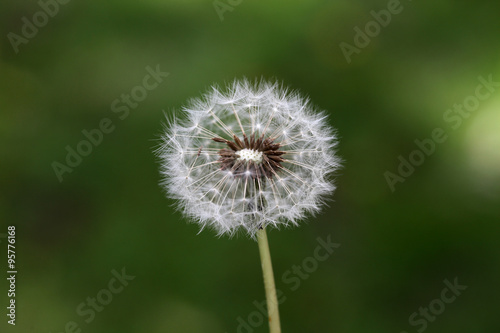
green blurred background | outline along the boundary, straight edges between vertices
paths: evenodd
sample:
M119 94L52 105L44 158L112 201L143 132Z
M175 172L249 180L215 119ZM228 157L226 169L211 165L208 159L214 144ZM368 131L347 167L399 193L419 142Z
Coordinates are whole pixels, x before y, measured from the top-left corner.
M346 162L337 179L338 189L331 204L317 218L310 218L297 228L269 232L277 285L287 299L280 307L283 332L417 332L423 325L411 325L408 317L441 296L445 278L469 287L424 329L428 332L499 332L500 143L500 93L494 92L454 130L442 117L446 110L474 94L480 76L500 82L499 1L402 1L402 11L347 63L339 45L342 41L353 45L354 29L374 19L369 12L387 9L388 1L281 1L261 2L221 0L219 14L212 1L71 1L59 5L58 12L14 50L8 33L22 37L23 17L30 21L42 9L37 1L3 0L0 5L0 268L5 278L7 225L17 226L17 326L7 325L6 311L8 282L0 278L1 332L72 332L71 321L83 332L178 332L183 333L268 332L267 323L260 324L253 302L265 299L256 242L245 238L217 238L211 230L199 233L196 225L186 223L159 186L158 162L153 154L165 114L180 109L187 99L201 95L212 83L223 84L236 78L275 78L310 97L314 104L330 113L330 121L341 137L339 153ZM434 128L444 128L448 138L402 183L397 183L393 193L384 178L385 171L396 173L400 155L405 158L417 148L413 140L430 138ZM102 118L110 118L115 128L60 183L52 167L54 161L65 163L67 145L74 148L84 138L82 131L97 128ZM113 101L142 83L148 66L170 73L123 121L110 109ZM342 244L294 290L281 276L314 254L318 236ZM79 305L107 288L115 270L123 270L136 277L88 322L76 312ZM238 319L258 323L245 328Z

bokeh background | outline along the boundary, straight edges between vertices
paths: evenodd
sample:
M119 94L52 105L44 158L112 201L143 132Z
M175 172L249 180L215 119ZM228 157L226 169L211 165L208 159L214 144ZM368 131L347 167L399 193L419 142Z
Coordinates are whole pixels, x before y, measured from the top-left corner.
M165 115L180 109L187 99L198 96L213 83L223 84L239 77L279 79L308 96L320 108L327 111L341 138L339 152L346 164L337 177L338 189L331 204L318 217L309 219L298 228L269 232L277 285L287 299L280 307L283 332L417 332L424 324L411 325L408 317L441 296L445 278L468 287L424 328L428 332L499 332L500 269L500 92L496 90L454 129L442 117L447 110L475 93L479 76L500 82L499 1L402 1L402 11L347 62L338 44L354 44L355 29L374 19L369 12L387 9L388 1L229 1L86 1L71 1L58 5L58 12L15 49L8 36L21 36L25 17L30 23L42 7L37 1L2 0L0 7L0 277L0 332L161 332L197 333L268 332L267 323L244 328L240 321L259 323L255 302L264 299L257 243L244 237L220 238L185 221L159 187L158 162L153 154ZM60 183L52 167L54 161L65 163L67 145L74 148L84 138L82 131L97 128L102 118L110 118L115 128ZM429 138L435 128L443 128L448 138L392 192L383 173L397 172L400 155L407 158L417 147L414 141ZM148 65L170 74L122 120L110 109L113 101L142 83ZM17 326L7 325L6 234L8 224L17 226ZM342 245L294 290L281 276L314 254L318 237L328 238ZM123 270L136 277L88 322L76 312L79 305L108 287L113 271Z

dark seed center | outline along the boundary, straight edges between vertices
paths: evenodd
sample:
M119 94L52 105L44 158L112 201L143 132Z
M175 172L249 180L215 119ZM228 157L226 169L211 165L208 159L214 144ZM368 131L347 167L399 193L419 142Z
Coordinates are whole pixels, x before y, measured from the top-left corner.
M280 156L286 153L279 150L281 144L273 142L275 139L270 137L265 139L263 135L257 139L255 136L255 132L248 138L244 133L241 141L235 134L232 141L217 137L211 139L217 142L224 143L229 147L221 149L218 153L220 157L218 161L221 165L221 170L229 170L237 177L249 176L253 178L271 178L282 168L281 163L285 160ZM250 153L248 150L255 152L256 156L261 156L261 161L257 158L253 159L246 156ZM245 149L243 157L237 154Z

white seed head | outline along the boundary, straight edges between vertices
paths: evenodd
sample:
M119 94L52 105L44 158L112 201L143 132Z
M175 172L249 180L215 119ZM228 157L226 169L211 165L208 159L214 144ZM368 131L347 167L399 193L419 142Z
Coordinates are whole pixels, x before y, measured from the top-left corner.
M236 151L235 154L240 156L237 159L237 161L249 162L252 163L261 164L263 159L263 153L264 152L253 149L249 149L245 148L244 149Z
M240 229L254 237L259 228L295 225L309 213L318 213L327 196L334 191L335 187L331 179L331 174L340 167L340 160L335 154L336 136L323 113L315 111L308 101L295 92L290 92L276 83L262 82L253 84L246 80L235 81L223 91L215 87L200 99L193 99L183 110L183 116L169 120L162 138L162 143L157 152L161 160L162 184L171 198L177 199L178 206L186 216L200 224L202 229L209 226L221 234L233 235Z

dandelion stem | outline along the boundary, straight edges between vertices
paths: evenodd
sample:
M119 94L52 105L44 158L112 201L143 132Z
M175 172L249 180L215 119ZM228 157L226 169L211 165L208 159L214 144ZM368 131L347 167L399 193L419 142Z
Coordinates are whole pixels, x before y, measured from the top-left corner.
M267 303L268 314L270 333L281 333L278 305L273 271L268 241L265 229L263 226L257 233L258 243L261 260Z

